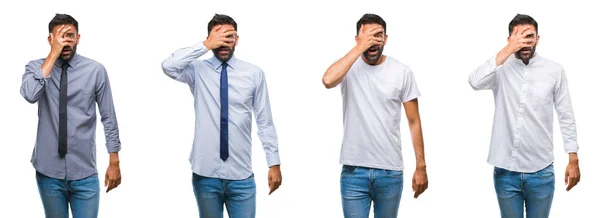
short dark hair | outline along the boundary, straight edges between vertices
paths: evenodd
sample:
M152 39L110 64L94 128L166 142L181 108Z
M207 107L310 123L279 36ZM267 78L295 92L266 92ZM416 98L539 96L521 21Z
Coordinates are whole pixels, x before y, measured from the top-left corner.
M538 31L538 24L531 16L524 14L517 14L511 21L509 24L509 36L511 35L514 27L518 25L529 24L534 26L537 35Z
M57 13L54 17L49 23L48 27L49 29L49 33L51 33L54 27L59 25L63 25L70 24L74 26L75 27L75 31L78 32L78 22L71 16L67 14L59 14Z
M377 24L381 25L386 33L386 23L379 15L367 13L368 14L364 14L359 20L356 25L357 35L359 32L362 24Z
M208 24L208 31L209 35L214 26L228 24L233 26L235 31L237 31L237 24L234 19L227 15L221 14L215 14Z

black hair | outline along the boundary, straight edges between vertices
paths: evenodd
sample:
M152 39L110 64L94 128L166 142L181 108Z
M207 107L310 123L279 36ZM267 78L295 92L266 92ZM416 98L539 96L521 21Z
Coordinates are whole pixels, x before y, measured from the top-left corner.
M538 31L538 24L531 16L523 14L517 14L511 21L509 24L509 36L512 35L513 28L518 25L529 24L534 26L537 35Z
M49 33L52 33L53 28L56 26L61 25L65 25L69 24L74 26L75 27L75 31L78 32L78 22L71 16L67 14L59 14L57 13L49 23L48 27L49 29Z
M234 19L227 15L219 14L215 14L208 24L208 31L209 35L214 26L228 24L233 26L235 31L237 31L237 24Z
M359 20L356 25L357 35L359 32L362 24L378 24L382 26L385 32L387 32L386 29L386 23L379 15L367 13L368 14L364 14Z

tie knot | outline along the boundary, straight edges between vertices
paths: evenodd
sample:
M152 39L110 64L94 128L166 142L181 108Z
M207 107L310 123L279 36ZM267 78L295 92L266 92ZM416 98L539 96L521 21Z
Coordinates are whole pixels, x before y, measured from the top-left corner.
M63 70L65 70L69 67L69 63L68 62L64 62L66 63L63 63L61 67L62 67Z

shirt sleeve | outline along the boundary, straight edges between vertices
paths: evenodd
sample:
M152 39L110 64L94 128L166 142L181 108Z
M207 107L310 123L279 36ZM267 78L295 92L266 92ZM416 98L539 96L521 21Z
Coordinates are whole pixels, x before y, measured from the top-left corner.
M569 92L567 78L564 69L561 65L559 71L559 75L555 84L554 95L554 104L558 119L563 139L565 153L576 153L578 150L577 136L576 129L576 124L570 94Z
M46 85L50 77L43 77L41 69L41 63L36 62L32 61L27 64L25 68L25 72L22 77L22 83L20 91L21 95L25 98L25 100L32 104L37 102L43 93Z
M257 85L254 93L253 102L254 115L257 123L259 140L261 140L264 151L265 151L268 167L276 165L280 165L280 161L278 147L278 139L272 116L267 85L264 74L261 70L257 76L256 81Z
M181 82L186 83L192 87L195 83L194 78L194 72L193 65L190 64L198 58L208 52L208 49L204 46L202 42L196 44L189 47L178 49L162 62L162 69L165 74L171 78Z
M405 69L403 78L401 86L401 98L400 100L404 103L412 100L416 98L420 97L420 92L417 85L414 75L411 69L407 68L408 69Z
M487 60L483 65L479 66L476 70L471 73L468 81L471 86L474 90L482 90L495 89L497 84L497 76L496 72L504 65L496 66L496 57L494 56Z
M98 105L99 110L101 117L101 121L104 127L105 139L108 153L119 152L121 148L121 144L119 134L119 130L114 106L109 78L105 68L101 65L99 68L98 77L95 93L95 99Z

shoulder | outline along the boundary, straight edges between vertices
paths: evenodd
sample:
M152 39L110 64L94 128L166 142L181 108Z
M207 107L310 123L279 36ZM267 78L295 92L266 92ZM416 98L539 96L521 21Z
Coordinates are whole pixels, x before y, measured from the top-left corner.
M386 56L386 70L394 72L399 74L402 76L409 74L412 74L412 70L408 65L403 63L396 59L390 56Z
M106 72L106 69L104 65L98 61L95 60L87 57L86 56L78 55L77 60L74 60L78 62L77 64L85 67L94 71L101 71Z
M539 59L540 63L544 66L544 68L552 69L552 71L558 73L562 73L564 70L563 66L559 63L555 61L538 55L540 60Z
M236 70L236 71L243 72L247 73L255 77L255 78L259 80L263 80L264 78L264 72L262 68L255 64L236 58L235 60Z

